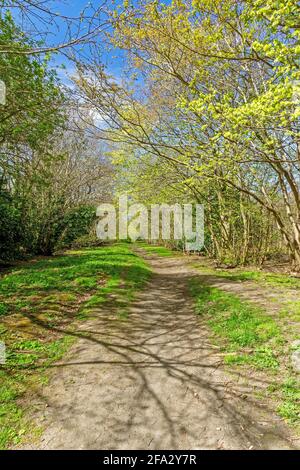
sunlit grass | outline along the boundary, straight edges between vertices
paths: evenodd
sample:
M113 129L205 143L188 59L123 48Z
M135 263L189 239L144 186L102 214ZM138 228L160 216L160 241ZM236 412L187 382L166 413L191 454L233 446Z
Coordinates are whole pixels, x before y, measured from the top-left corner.
M277 382L268 388L267 392L272 394L279 403L278 408L278 413L289 422L295 424L300 424L300 392L299 381L296 377L292 377L288 369L282 373L280 359L286 352L284 348L285 340L279 323L265 313L264 309L241 299L237 296L217 288L201 284L201 280L193 278L190 282L191 291L196 300L196 310L198 314L205 318L214 335L214 339L225 352L224 363L229 366L250 366L255 369L268 371L278 376Z
M23 412L23 408L19 403L20 398L45 379L45 371L49 365L61 358L75 338L72 334L72 321L86 319L92 311L98 308L109 299L111 294L116 294L116 318L123 322L129 314L126 309L129 301L133 299L136 290L142 287L150 275L150 271L143 260L131 251L129 244L117 244L97 248L71 251L62 256L44 259L29 263L8 273L0 279L0 338L7 346L7 363L0 367L0 449L6 448L10 444L17 444L28 428Z
M225 278L229 280L239 282L248 281L252 281L258 283L262 285L283 287L295 289L300 289L300 278L291 276L287 274L273 273L257 270L242 270L238 268L231 270L227 270L215 269L198 263L194 263L193 266L203 272L209 274L213 274L219 277Z
M137 245L139 247L146 251L146 252L150 254L154 254L158 255L162 257L173 257L178 256L179 253L180 255L180 252L172 250L166 247L162 246L154 245L150 245L146 243L142 242L138 242Z
M264 314L263 309L247 302L243 301L237 296L214 287L201 285L198 279L193 279L190 281L192 294L196 297L196 307L198 315L206 315L208 318L208 323L215 334L223 338L228 349L236 351L240 348L251 348L263 345L268 342L280 339L280 329L274 320L270 317Z

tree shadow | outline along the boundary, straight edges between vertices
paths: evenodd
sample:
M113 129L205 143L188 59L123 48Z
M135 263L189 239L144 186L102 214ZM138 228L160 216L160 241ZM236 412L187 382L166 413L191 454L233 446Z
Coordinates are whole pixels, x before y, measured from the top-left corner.
M180 261L169 260L153 262L159 270L132 304L129 319L125 321L117 320L114 302L109 303L93 311L91 319L73 329L48 326L32 315L31 320L41 327L78 338L69 355L55 365L50 383L37 396L35 418L44 420L45 428L40 448L129 449L133 448L166 449L189 449L256 448L260 449L297 448L283 422L273 413L271 405L255 397L255 393L263 392L268 384L268 379L250 369L246 371L232 369L229 375L224 369L220 350L211 344L204 320L195 314L193 303L187 291L187 282L192 273L181 271Z

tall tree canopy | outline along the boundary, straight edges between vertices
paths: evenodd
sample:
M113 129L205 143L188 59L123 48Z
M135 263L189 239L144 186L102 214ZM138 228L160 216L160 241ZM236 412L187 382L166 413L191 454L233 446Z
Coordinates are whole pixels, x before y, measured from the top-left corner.
M182 185L190 188L190 197L195 194L207 200L208 220L220 219L212 236L215 253L221 250L216 245L221 229L225 245L222 256L238 257L244 262L251 259L257 251L255 233L259 225L268 238L274 231L274 223L296 266L300 267L300 206L299 183L300 158L299 53L299 3L295 0L280 2L269 1L203 0L187 1L175 0L170 3L154 1L126 2L127 10L120 15L114 26L111 41L114 46L126 51L133 78L123 84L104 75L97 62L79 70L78 89L105 119L105 127L100 130L107 140L115 142L115 151L121 164L132 158L160 166L164 175L168 164L172 175L175 168ZM271 218L271 223L263 224L258 220ZM216 207L220 216L215 218Z

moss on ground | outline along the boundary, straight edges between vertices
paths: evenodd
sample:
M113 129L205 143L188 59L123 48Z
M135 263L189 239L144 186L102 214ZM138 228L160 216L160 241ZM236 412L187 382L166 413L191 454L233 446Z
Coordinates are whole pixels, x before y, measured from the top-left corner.
M133 298L136 291L142 287L150 275L150 271L143 260L133 253L129 244L122 243L98 248L70 251L64 255L28 263L21 268L15 269L0 278L0 340L6 344L7 359L5 364L0 365L0 449L17 444L28 431L30 425L27 421L23 403L33 389L46 381L47 368L64 355L74 340L72 333L72 325L77 321L86 319L93 310L109 300L111 295L116 294L116 318L124 320L128 317L127 305Z

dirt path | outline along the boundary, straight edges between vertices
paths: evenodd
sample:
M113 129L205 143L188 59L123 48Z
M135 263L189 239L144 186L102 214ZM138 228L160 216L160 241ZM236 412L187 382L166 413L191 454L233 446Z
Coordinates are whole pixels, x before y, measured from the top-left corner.
M155 273L144 291L139 294L131 308L130 315L126 321L117 321L112 308L95 312L94 318L84 324L79 332L87 337L79 339L63 362L56 365L50 382L34 405L34 417L45 430L39 442L22 448L47 449L248 449L254 448L273 449L289 449L297 447L287 427L264 403L254 400L253 385L257 390L267 384L240 375L226 374L221 367L222 359L218 350L210 345L206 329L194 312L193 302L187 291L187 281L193 274L182 258L153 258L149 261Z

